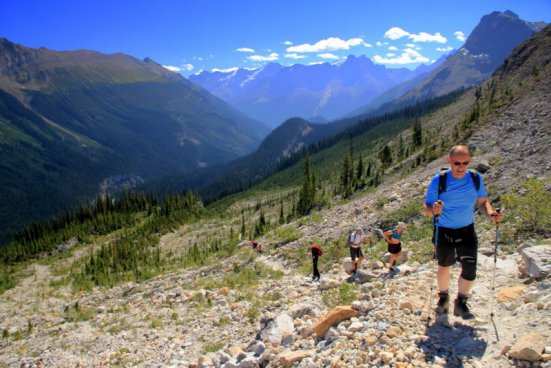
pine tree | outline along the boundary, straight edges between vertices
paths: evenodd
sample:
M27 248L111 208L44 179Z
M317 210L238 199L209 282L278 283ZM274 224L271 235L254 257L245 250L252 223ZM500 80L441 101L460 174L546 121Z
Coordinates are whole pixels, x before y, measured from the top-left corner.
M400 134L398 145L398 150L397 155L399 160L403 159L404 157L405 150L403 138L402 134Z
M362 157L362 155L359 155L358 164L356 173L356 177L359 182L362 178L364 171L364 165Z
M352 194L352 187L353 169L351 160L350 155L346 155L343 162L341 169L340 178L340 191L343 196L347 197Z
M315 199L316 190L315 175L311 167L310 157L309 152L306 152L304 164L304 169L303 184L301 190L299 194L299 198L296 211L301 215L307 215L313 207Z
M389 167L393 160L392 157L392 153L389 146L387 145L385 145L381 151L379 153L379 158L382 163L383 167Z
M422 144L422 127L420 122L418 118L417 117L413 126L412 141L412 146L415 148L420 147Z

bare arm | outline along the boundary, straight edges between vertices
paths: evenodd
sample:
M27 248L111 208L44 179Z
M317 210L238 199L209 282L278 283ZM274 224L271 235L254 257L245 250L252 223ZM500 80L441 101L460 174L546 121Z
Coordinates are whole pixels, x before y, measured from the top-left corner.
M497 222L502 222L504 218L504 213L502 212L495 211L489 200L486 198L481 198L477 200L477 204L482 214L487 217L490 221Z
M442 212L442 208L444 204L443 202L439 200L431 205L427 205L425 202L423 205L423 209L424 213L428 216L433 216L440 215Z

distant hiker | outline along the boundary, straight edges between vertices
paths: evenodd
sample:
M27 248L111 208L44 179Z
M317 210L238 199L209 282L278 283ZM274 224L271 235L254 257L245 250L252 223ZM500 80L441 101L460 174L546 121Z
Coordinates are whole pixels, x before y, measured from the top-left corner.
M255 251L257 251L258 245L259 244L255 241L252 241L251 244L251 248Z
M258 243L257 250L257 252L260 256L262 253L262 244Z
M449 295L450 267L459 259L462 271L458 280L458 294L454 304L454 315L467 319L475 318L467 306L468 298L476 277L477 253L478 242L474 227L474 209L476 203L480 210L489 220L497 223L503 221L503 214L495 211L489 201L482 178L478 172L468 169L471 159L471 154L467 146L462 145L453 147L449 153L447 160L451 168L436 174L429 185L423 207L425 215L434 217L435 222L436 246L436 256L438 263L437 279L439 292L439 299L436 309L437 314L447 314L449 309Z
M360 265L364 258L361 246L362 243L366 242L366 238L362 228L358 227L355 231L351 233L347 241L350 248L350 256L352 260L352 265L353 269L351 277L346 281L352 282L355 278L358 267Z
M319 281L320 279L320 274L318 268L318 257L322 255L323 253L323 249L319 246L315 244L313 244L311 248L313 265L313 276L312 281Z
M403 232L406 228L406 226L403 222L399 222L395 228L387 231L383 233L384 239L388 245L387 249L390 254L389 267L389 276L394 276L398 271L394 266L397 259L399 259L402 255L402 248L401 237Z

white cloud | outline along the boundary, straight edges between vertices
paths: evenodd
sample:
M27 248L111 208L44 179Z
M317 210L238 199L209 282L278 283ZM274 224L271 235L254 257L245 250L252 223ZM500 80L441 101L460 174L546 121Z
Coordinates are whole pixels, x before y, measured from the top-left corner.
M447 47L436 48L436 51L443 52L448 52L454 49L452 48L454 47L449 46Z
M173 66L163 65L163 67L171 71L176 72L186 71L190 71L194 69L194 66L191 64L184 64L179 67L175 66Z
M393 27L391 28L385 32L384 36L392 40L400 39L400 38L411 35L406 31L398 27Z
M443 36L438 32L432 35L428 33L424 32L422 32L418 34L411 34L410 33L409 38L413 39L414 42L430 42L445 43L447 42L447 38Z
M393 57L397 55L394 53L387 53L386 56L389 57Z
M378 41L376 43L377 46L382 46L383 45L382 42Z
M317 56L324 59L332 59L334 60L339 59L339 56L336 55L331 53L320 53L322 54L318 54Z
M265 61L274 61L279 59L279 54L277 53L271 53L270 55L264 56L260 55L256 55L248 56L247 59L254 61L262 62Z
M297 54L298 53L291 53L289 54L285 54L285 58L297 59L301 59L306 58L306 56Z
M429 58L423 56L415 50L407 47L399 57L391 58L384 58L379 55L375 55L373 58L374 61L381 64L399 64L422 63L429 62Z
M425 32L421 32L417 34L410 33L406 31L399 27L393 27L385 32L384 36L392 40L401 39L399 38L407 37L415 42L429 42L446 43L448 38L443 37L438 31L434 34L430 34Z
M454 33L454 34L457 40L461 41L465 41L466 38L463 32L461 31L457 31L455 32Z
M254 53L255 51L254 49L250 48L242 47L244 48L239 48L235 50L238 52L243 52L250 53Z
M362 45L366 47L371 47L360 38L353 38L348 40L344 40L340 38L336 37L329 37L329 38L321 40L312 45L307 43L299 45L289 47L286 51L290 53L294 53L296 52L300 53L311 52L327 52L341 50L348 50L352 47Z
M311 62L307 65L320 65L325 63L327 62L320 61L318 62Z
M416 46L416 45L412 43L407 43L409 44L404 45L410 48L415 48Z
M289 41L284 41L283 44L288 46L293 45L293 42Z
M398 50L398 48L394 46L391 46L387 48L389 49L387 50L396 51Z
M223 69L214 68L213 67L212 72L216 72L229 73L235 71L239 69L238 67L229 67L231 68Z
M165 68L173 72L180 72L182 69L179 67L175 66L161 65Z

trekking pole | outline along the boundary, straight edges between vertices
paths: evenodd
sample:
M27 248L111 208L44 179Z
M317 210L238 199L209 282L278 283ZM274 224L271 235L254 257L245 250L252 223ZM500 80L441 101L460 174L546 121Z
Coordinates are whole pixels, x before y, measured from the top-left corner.
M438 264L436 254L437 254L438 234L439 223L439 219L440 215L435 215L434 218L435 231L434 246L434 257L433 261L437 262L436 263L435 268L435 277L437 280L438 270L437 266ZM427 328L430 324L431 320L431 312L432 298L434 290L434 281L429 284L431 284L429 296L428 312L427 325L426 323ZM441 203L441 200L438 200L437 203Z
M492 279L492 296L491 301L490 316L493 320L494 314L494 304L495 282L495 277L497 262L498 245L499 223L497 222L495 223L496 231L495 241L494 258L493 272ZM501 209L497 209L495 214L492 215L494 216L498 216L501 211Z

